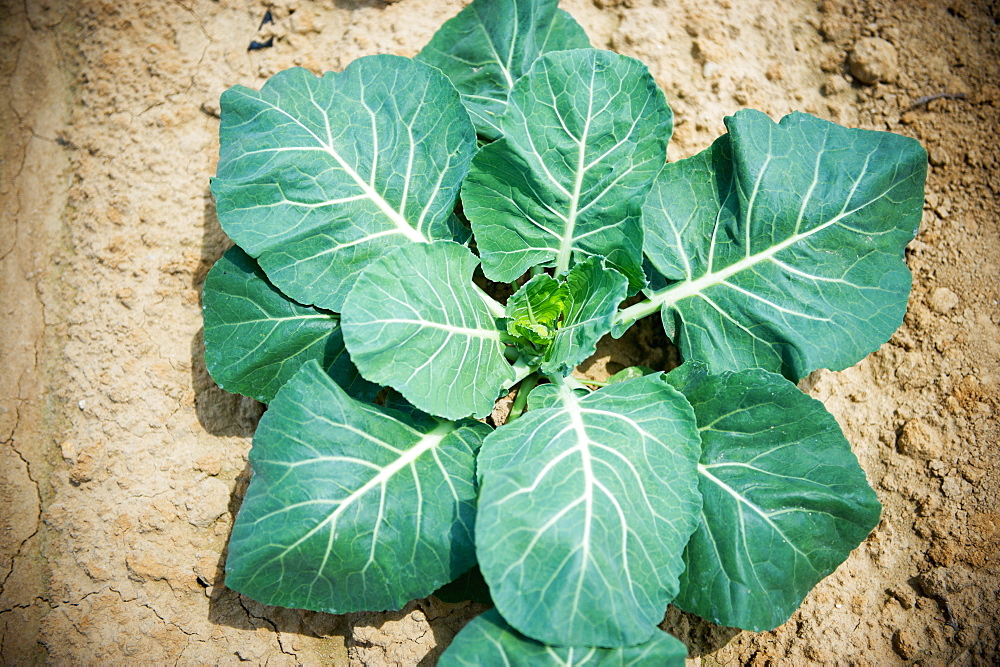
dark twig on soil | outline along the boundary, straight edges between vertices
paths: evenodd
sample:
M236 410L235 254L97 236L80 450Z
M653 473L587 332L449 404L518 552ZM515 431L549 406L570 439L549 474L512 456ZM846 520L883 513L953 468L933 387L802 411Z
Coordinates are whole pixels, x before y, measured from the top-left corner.
M953 614L950 604L943 596L939 596L938 600L941 604L944 614L946 623L953 628L956 632L960 630L960 627Z
M930 102L939 99L967 99L967 95L964 93L951 93L944 92L921 97L916 100L909 106L907 110L913 110L919 107L927 105Z
M247 51L253 51L260 50L272 47L274 42L274 38L273 36L262 42L254 40L250 42Z

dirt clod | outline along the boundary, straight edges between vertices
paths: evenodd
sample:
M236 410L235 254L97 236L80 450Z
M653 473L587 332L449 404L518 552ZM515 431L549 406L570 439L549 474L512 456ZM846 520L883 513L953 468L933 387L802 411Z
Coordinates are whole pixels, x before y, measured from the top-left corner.
M886 40L875 37L866 37L856 42L848 59L850 70L853 76L864 83L871 84L882 82L889 83L895 81L898 75L898 56L895 47Z
M929 301L929 305L934 312L943 315L947 314L956 308L960 302L959 296L947 287L938 287L932 293Z
M916 656L918 649L913 633L904 629L896 631L893 635L892 642L893 648L897 654L905 660L909 660Z
M890 589L886 592L897 601L904 610L912 609L916 601L916 596L912 589L907 586L901 585Z
M897 440L897 448L902 453L921 460L930 460L940 458L943 448L942 435L939 430L920 419L915 419L905 423Z
M944 598L949 595L960 591L970 585L970 573L963 567L958 566L950 568L942 567L933 568L919 577L919 581L922 592L928 597L937 598Z

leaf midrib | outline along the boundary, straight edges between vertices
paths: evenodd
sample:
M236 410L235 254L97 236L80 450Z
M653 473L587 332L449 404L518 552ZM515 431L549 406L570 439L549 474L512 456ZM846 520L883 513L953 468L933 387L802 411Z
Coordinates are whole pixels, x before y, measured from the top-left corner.
M895 183L877 196L848 211L846 207L867 172L868 158L865 165L846 199L844 210L826 222L807 231L798 233L771 247L754 255L750 255L718 271L709 271L697 279L685 281L650 296L650 303L663 308L668 307L683 299L698 295L710 287L722 284L731 277L765 261L769 261L780 252L798 243L819 233L885 197L903 181ZM749 227L749 219L745 224Z
M414 463L423 454L436 448L446 436L454 430L454 423L446 421L424 434L410 449L403 451L395 461L383 468L366 483L339 501L337 508L310 530L274 557L272 561L282 559L329 524L331 533L334 532L337 521L346 508L365 496L369 491L384 484L401 471ZM317 573L323 572L321 567Z
M584 532L581 538L582 560L584 565L580 568L573 602L573 613L569 616L572 620L576 619L587 569L590 564L591 531L594 518L593 514L594 490L596 483L589 446L590 440L582 415L578 399L571 388L564 382L560 387L560 395L577 439L577 449L580 455L584 478L585 492L585 509ZM627 570L627 558L624 564Z
M575 239L574 236L579 203L584 177L588 169L585 161L586 157L586 146L591 124L593 117L594 83L597 70L595 66L591 73L591 80L588 92L588 109L587 116L581 136L578 142L579 151L574 186L570 200L570 208L567 216L563 235L560 241L560 247L554 272L558 275L568 270Z
M361 190L367 198L371 200L396 227L399 231L411 241L425 243L429 242L427 238L415 228L398 212L390 206L388 202L347 163L333 147L332 132L329 126L329 116L323 113L323 117L327 127L328 141L325 141L297 118L283 109L258 96L258 101L274 111L286 117L292 122L300 127L315 139L319 145L317 148L301 147L288 147L282 150L319 150L330 155ZM310 88L310 96L313 94Z
M392 324L416 325L422 328L429 328L436 329L447 332L450 335L455 335L467 337L476 337L499 341L501 340L501 334L499 330L493 330L463 327L424 320L419 320L396 318L391 319L377 319L363 324L369 325Z

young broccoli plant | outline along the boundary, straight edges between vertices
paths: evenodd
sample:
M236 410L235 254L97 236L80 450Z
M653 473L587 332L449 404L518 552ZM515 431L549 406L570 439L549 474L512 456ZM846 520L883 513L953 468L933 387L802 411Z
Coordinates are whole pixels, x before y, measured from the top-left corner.
M926 155L917 142L893 134L844 128L797 112L775 122L759 111L742 111L726 119L727 133L694 158L666 164L672 111L644 64L589 46L581 28L551 0L476 0L447 23L415 59L370 55L320 79L301 68L280 72L257 92L237 85L222 96L221 159L212 187L221 224L236 244L209 273L204 290L206 364L220 386L268 403L249 454L253 475L230 539L226 585L263 603L336 613L399 608L479 568L496 609L470 623L441 659L447 664L634 662L683 663L684 645L657 630L668 602L720 624L760 631L786 621L812 587L837 567L879 521L880 505L832 415L792 384L815 369L850 367L886 341L902 320L911 280L902 253L920 223ZM686 363L669 373L632 369L593 391L571 374L600 341L657 312ZM494 429L484 420L512 389L518 392L508 422ZM505 304L491 297L484 279L514 285Z

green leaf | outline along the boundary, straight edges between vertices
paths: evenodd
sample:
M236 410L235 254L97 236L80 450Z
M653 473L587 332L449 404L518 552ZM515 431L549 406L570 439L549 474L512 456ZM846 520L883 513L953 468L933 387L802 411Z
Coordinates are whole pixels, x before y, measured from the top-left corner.
M471 280L478 261L468 249L451 242L437 242L432 244L412 244L401 247L374 263L359 277L345 304L342 320L345 343L361 374L370 381L393 387L418 409L451 419L473 415L484 417L490 414L500 390L514 381L514 371L505 358L501 332L484 298Z
M591 257L572 268L566 278L568 297L567 312L551 344L546 351L540 370L547 375L567 375L580 363L595 352L598 340L610 331L619 305L627 297L628 281L624 276L613 269L605 267L601 257Z
M696 468L700 447L691 406L658 374L607 387L582 398L564 384L556 388L560 401L531 411L487 436L477 463L481 481L476 528L476 547L480 566L498 609L512 626L528 636L549 644L611 647L632 645L649 640L678 589L683 549L695 525L700 504ZM535 389L541 396L553 392L545 386Z
M211 376L223 389L269 403L282 385L308 360L315 359L352 396L364 401L372 401L379 388L360 377L344 348L339 318L336 314L296 303L285 296L269 282L254 260L237 247L232 247L213 267L206 278L203 294L206 365Z
M775 123L759 111L745 110L726 120L730 131L703 153L665 167L649 196L644 209L645 251L655 267L674 283L651 296L651 306L660 308L667 332L679 346L685 359L703 361L716 371L760 367L797 379L818 368L842 369L854 364L887 340L902 321L912 278L902 258L905 245L914 237L921 218L927 153L915 140L889 133L848 129L798 112Z
M476 146L475 132L452 84L435 68L398 56L380 55L358 58L343 71L318 78L300 67L275 74L258 92L237 85L222 95L221 153L217 177L211 182L220 221L228 235L258 261L273 283L295 300L339 312L353 282L366 265L400 244L462 237L451 213Z
M260 421L250 456L253 475L230 538L226 586L265 604L335 613L401 608L409 599L426 596L475 564L472 536L476 494L474 483L475 454L488 427L477 422L442 422L426 416L413 417L350 399L313 361L309 362L281 389Z
M773 629L787 620L815 584L832 572L867 536L879 521L880 505L839 426L819 401L812 399L779 375L756 369L710 376L702 365L687 364L667 375L668 381L683 392L694 408L704 447L698 470L704 505L698 527L685 551L686 568L675 605L718 624L758 631Z
M515 83L501 125L504 137L480 150L462 190L463 208L472 224L486 275L493 280L511 282L537 264L555 265L557 275L565 272L573 261L599 254L628 277L634 288L643 286L640 215L642 202L657 172L663 167L673 119L662 93L644 65L637 60L593 48L546 54L537 60L528 73Z
M607 380L607 384L614 384L651 374L657 372L652 369L644 366L632 366L623 369L611 375Z
M563 387L553 383L537 385L529 394L528 403L529 410L537 410L542 408L557 407L561 406L562 402ZM592 393L587 389L583 387L573 390L579 399L588 396Z
M583 30L569 14L557 8L558 0L475 0L457 15L445 23L416 58L440 69L459 91L479 135L490 140L501 137L500 118L504 113L511 88L539 56L547 52L590 47L589 41Z
M566 312L569 293L565 282L557 280L543 273L532 278L510 297L506 306L507 328L510 335L522 338L537 346L547 347L556 335L556 330Z
M656 632L651 640L636 646L609 649L580 646L549 646L526 637L509 626L496 610L489 610L474 619L462 629L442 655L438 663L440 667L492 665L504 665L512 667L531 667L551 665L562 667L589 665L607 667L639 667L650 665L661 667L684 667L687 654L686 646L677 639L663 632Z

